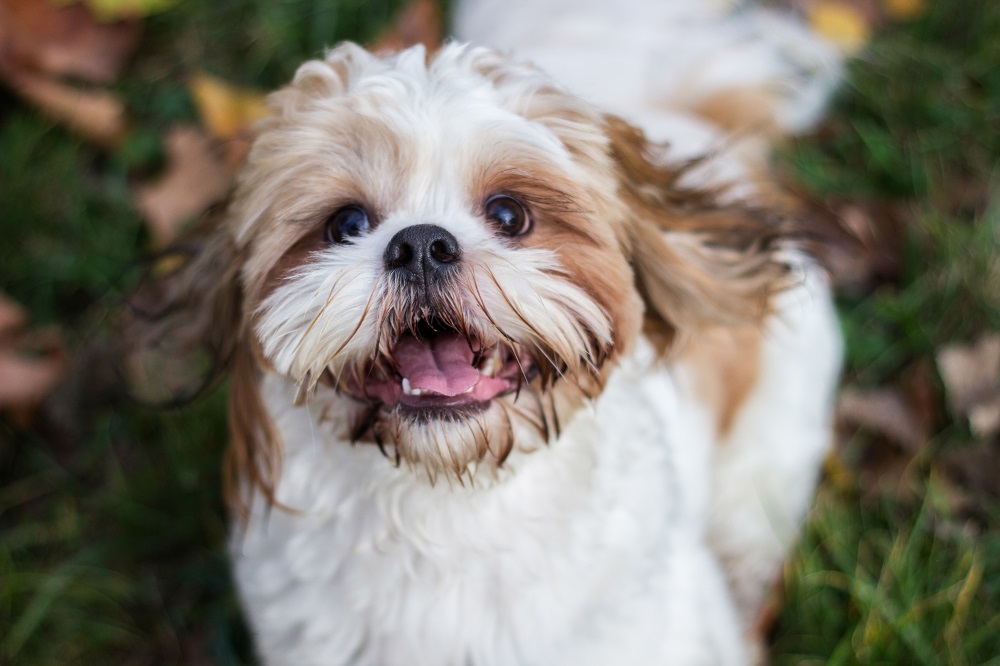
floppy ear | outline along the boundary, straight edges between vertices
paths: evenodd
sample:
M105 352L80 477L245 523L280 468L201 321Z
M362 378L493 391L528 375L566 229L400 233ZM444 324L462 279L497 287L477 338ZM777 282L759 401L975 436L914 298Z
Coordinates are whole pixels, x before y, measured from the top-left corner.
M169 247L144 261L145 272L136 288L127 299L121 328L123 344L122 369L127 388L133 397L143 403L161 406L183 404L197 397L229 368L241 318L241 299L238 281L238 265L236 248L222 222L224 216L221 205Z
M237 514L246 515L248 496L245 488L240 486L243 480L273 501L273 482L279 459L278 435L266 412L259 391L260 365L256 362L245 316L240 271L244 259L226 222L226 205L220 205L167 249L148 259L145 277L127 301L122 323L122 375L131 396L141 402L158 406L180 405L199 397L208 388L228 374L229 378L228 418L230 439L223 470L224 491L227 504Z
M730 326L759 322L769 311L771 296L785 287L789 271L781 253L794 232L789 218L752 205L723 203L723 190L683 188L680 181L687 168L658 164L645 134L619 118L607 117L611 154L618 172L619 194L626 208L629 249L640 293L647 304L647 330L665 341L711 326Z

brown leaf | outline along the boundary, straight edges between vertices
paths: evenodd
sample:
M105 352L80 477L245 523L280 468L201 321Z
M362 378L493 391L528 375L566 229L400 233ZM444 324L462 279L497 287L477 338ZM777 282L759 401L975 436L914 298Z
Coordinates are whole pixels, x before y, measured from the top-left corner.
M200 214L226 196L235 174L223 158L215 143L196 128L179 126L172 129L166 137L167 165L165 173L155 182L137 187L134 194L136 205L147 221L155 244L160 247L170 242L177 234L183 222Z
M22 307L0 292L0 341L5 336L24 326L27 320L26 315Z
M26 317L21 307L0 293L0 409L11 414L15 421L22 425L26 425L34 411L46 396L55 388L66 369L68 359L58 332L51 328L25 332L21 330L26 324Z
M11 87L52 119L63 123L86 138L110 148L119 144L127 134L128 125L123 102L113 93L102 90L80 89L43 76L26 69L8 68L6 72L6 78Z
M1000 432L1000 334L993 333L982 336L974 345L954 344L943 347L937 355L937 363L946 391L947 402L954 416L958 418L968 418L973 433L979 438L988 438Z
M935 469L940 470L940 476L953 484L955 488L950 488L956 495L954 504L956 509L982 509L981 500L977 504L976 499L985 496L1000 498L1000 452L988 442L978 442L970 446L943 451L934 462Z
M374 51L397 51L418 44L423 44L429 53L433 53L441 46L444 36L444 25L439 6L435 0L414 0L403 11L391 27L374 41L369 47Z
M99 23L85 5L79 4L54 3L47 0L0 0L0 65L31 69L58 76L71 75L96 83L108 83L114 80L138 44L141 33L141 24L136 20L125 20L108 23Z
M65 369L65 359L63 355L56 353L38 357L22 355L18 350L0 346L0 408L13 408L37 405L57 384Z
M909 451L916 451L926 442L928 434L918 415L900 391L894 388L885 388L866 390L848 388L842 392L838 401L836 412L838 422L849 427L859 427L881 436Z
M863 390L849 388L843 391L838 401L836 413L841 454L843 458L852 461L857 474L857 484L866 498L874 499L888 493L901 502L909 501L916 496L915 481L916 465L928 434L913 406L901 390L894 388Z

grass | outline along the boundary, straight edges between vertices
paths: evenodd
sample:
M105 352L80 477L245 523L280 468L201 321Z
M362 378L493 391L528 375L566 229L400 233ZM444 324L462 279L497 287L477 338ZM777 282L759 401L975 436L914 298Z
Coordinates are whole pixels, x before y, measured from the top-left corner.
M849 65L847 83L833 105L830 120L818 135L798 142L783 156L805 188L820 199L902 201L907 211L906 232L900 243L898 273L840 298L839 306L847 344L846 382L868 388L904 384L916 372L922 372L933 393L927 407L931 436L911 458L901 479L884 467L868 471L891 479L884 488L871 488L860 460L888 444L867 433L856 433L843 451L859 467L823 484L806 533L786 571L784 608L772 635L776 664L975 664L1000 663L1000 506L998 481L962 490L962 476L947 463L953 455L975 450L992 457L997 443L976 441L964 423L950 419L942 401L944 390L934 370L935 353L945 344L972 340L984 332L1000 330L1000 280L998 246L1000 211L995 200L997 159L1000 155L1000 7L988 2L965 2L960 10L938 1L917 21L885 27L863 56ZM956 491L968 496L957 502Z
M219 499L219 458L225 441L224 386L184 409L155 411L130 403L98 369L115 308L130 283L133 258L146 248L147 235L130 199L130 185L163 166L159 137L169 124L196 120L185 80L197 68L233 81L269 89L288 79L297 64L333 40L374 36L399 3L394 0L187 0L148 21L140 53L117 85L138 128L126 145L110 155L88 146L0 90L0 225L0 288L27 307L35 322L59 324L74 350L87 350L76 373L85 380L56 397L62 402L49 422L27 431L0 419L0 663L38 664L248 663L249 639L239 617L224 553L225 523ZM907 212L898 271L844 295L839 306L848 346L846 382L866 387L894 385L920 368L931 388L931 437L907 462L902 482L879 490L864 481L868 453L886 444L870 433L855 433L820 491L808 528L785 572L784 604L772 633L774 662L781 664L1000 664L1000 504L996 487L981 484L961 490L961 479L946 462L952 452L996 451L947 415L933 357L941 345L1000 329L1000 272L996 258L1000 206L993 204L1000 137L1000 6L983 0L962 3L961 12L941 0L917 21L884 26L866 53L849 67L848 80L823 131L788 148L781 161L811 195L822 200L902 201Z

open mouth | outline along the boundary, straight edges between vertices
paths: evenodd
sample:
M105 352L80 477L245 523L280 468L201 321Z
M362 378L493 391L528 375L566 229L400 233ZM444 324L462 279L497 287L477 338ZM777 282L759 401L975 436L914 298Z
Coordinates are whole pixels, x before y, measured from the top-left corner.
M537 373L529 355L521 347L502 341L486 346L474 335L467 336L449 327L435 325L424 322L415 331L404 333L397 341L390 355L392 367L375 365L361 381L346 381L349 392L360 398L375 399L389 407L400 405L408 408L425 409L484 407L493 399L518 390L521 385L530 382Z

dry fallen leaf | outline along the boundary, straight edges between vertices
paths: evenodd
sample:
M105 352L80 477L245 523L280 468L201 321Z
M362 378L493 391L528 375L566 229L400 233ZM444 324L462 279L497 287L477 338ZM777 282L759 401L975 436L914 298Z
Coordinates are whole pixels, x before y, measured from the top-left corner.
M141 32L141 24L135 20L125 20L101 24L84 5L51 2L47 0L0 0L0 64L32 69L56 76L73 76L96 83L108 83L114 80L137 45Z
M0 0L0 80L53 119L66 125L86 138L108 147L116 146L126 134L127 124L123 103L115 94L102 90L82 89L59 80L59 76L71 76L98 83L107 83L114 80L137 45L141 29L140 24L133 20L99 23L85 6L77 4L58 6L48 0Z
M990 437L1000 432L1000 334L993 333L982 336L974 345L954 344L943 347L937 355L938 368L945 386L948 405L953 414L958 418L968 418L973 433L980 438Z
M216 77L203 73L198 73L191 78L189 88L203 124L210 134L221 139L230 139L247 132L255 122L269 113L265 100L266 94L261 91L236 86Z
M996 446L986 442L977 442L970 446L942 451L937 457L934 463L938 478L951 486L948 490L954 494L952 505L955 510L974 510L983 508L981 498L985 495L1000 499L1000 451L996 451Z
M63 123L84 137L106 147L117 147L127 134L128 123L123 102L112 92L94 89L81 89L37 74L25 69L8 69L7 81L14 90L54 120Z
M816 2L809 10L809 21L812 27L820 34L835 44L846 53L853 54L860 50L868 41L871 31L871 24L857 7L847 2L839 2L831 0Z
M920 416L912 408L904 395L896 388L883 388L864 390L848 388L841 393L837 405L836 413L839 424L862 428L882 436L903 448L910 451L916 451L927 440L928 434L922 424Z
M50 328L25 332L26 316L21 307L0 293L0 409L7 411L20 425L27 425L33 412L47 395L54 389L65 372L68 359L58 333Z
M924 14L927 8L927 4L926 0L883 0L883 4L887 15L892 18L898 20L912 20Z
M0 293L0 341L7 332L15 330L23 326L27 320L24 310L16 303Z
M928 438L928 432L922 419L905 393L898 388L889 387L866 390L848 388L843 391L838 401L836 412L841 455L848 460L852 460L858 486L866 497L874 499L888 492L902 502L914 497L915 489L913 485L915 465ZM853 436L860 430L868 436Z
M438 3L433 0L415 0L406 7L391 27L369 46L374 51L396 51L418 44L423 44L429 53L433 53L441 46L444 36L444 28L443 21Z
M165 245L175 238L183 222L204 212L213 204L222 200L227 193L234 177L234 173L221 156L215 143L196 128L179 126L171 129L166 138L167 166L165 173L155 182L137 187L134 196L137 207L146 219L155 244L159 246Z

